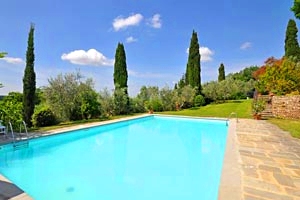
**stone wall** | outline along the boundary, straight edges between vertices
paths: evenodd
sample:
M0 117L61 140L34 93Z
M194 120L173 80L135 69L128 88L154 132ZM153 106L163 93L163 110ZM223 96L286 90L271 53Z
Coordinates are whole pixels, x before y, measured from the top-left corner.
M272 101L272 110L273 116L280 118L281 118L300 119L300 95L297 95L293 96L273 96Z

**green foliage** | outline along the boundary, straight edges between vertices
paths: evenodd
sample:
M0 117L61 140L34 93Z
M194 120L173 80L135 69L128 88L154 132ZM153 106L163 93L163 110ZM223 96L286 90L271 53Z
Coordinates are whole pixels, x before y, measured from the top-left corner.
M228 78L233 78L235 80L239 80L245 82L247 82L251 80L254 80L253 73L259 69L259 67L255 66L252 66L248 67L240 71L240 72L228 74L227 77Z
M205 99L202 95L197 95L195 98L194 102L196 107L204 106L206 104Z
M283 130L287 131L294 137L300 139L300 120L286 119L280 119L272 118L267 121L270 122L276 125L282 129Z
M98 94L94 91L92 87L90 87L94 84L92 82L88 82L93 80L89 79L86 84L82 84L82 82L79 86L79 103L80 107L81 119L86 119L97 118L100 116L101 112L101 106L99 101L98 100Z
M128 114L130 111L129 103L128 90L127 92L128 85L127 87L128 75L127 71L126 56L124 46L122 43L118 43L115 56L114 73L113 75L114 79L115 91L114 98L115 110L116 114ZM117 106L125 106L121 108ZM124 94L121 93L125 92L124 93Z
M181 79L179 81L177 85L178 85L178 88L182 88L186 85L186 81L185 80L186 76L187 75L183 74Z
M0 58L2 58L6 56L8 54L5 52L0 52Z
M163 111L163 105L160 99L158 98L154 98L149 101L146 101L145 103L145 107L150 111L160 112Z
M82 75L78 72L76 73L71 73L63 75L61 74L55 78L51 78L48 80L49 84L44 90L46 102L57 117L62 121L75 120L95 118L101 115L101 111L100 104L98 101L98 97L97 93L93 90L93 83L91 79L88 79L84 82L81 81Z
M126 56L124 46L122 43L118 43L118 44L115 55L114 74L113 73L115 89L118 87L121 88L126 88L128 87L127 84L128 77L126 60Z
M291 11L293 11L296 18L299 19L300 19L300 0L294 0L294 3L292 7L291 6Z
M200 62L200 56L198 39L197 34L193 29L192 37L190 43L188 61L186 70L186 74L185 81L186 85L190 85L191 87L196 88L196 94L200 94L201 92L201 79L200 75L201 71Z
M42 127L54 125L58 124L58 122L54 114L49 107L44 105L40 105L35 108L35 111L33 115L33 125L37 127Z
M297 60L299 60L300 56L300 50L297 38L297 34L298 30L296 24L296 22L292 19L290 19L288 23L287 30L286 28L285 46L285 57L289 58L290 57L296 57Z
M239 100L237 101L227 101L226 103L216 104L211 104L197 108L183 109L185 110L177 111L172 111L164 112L161 114L180 115L188 116L205 117L216 117L229 118L227 117L231 114L230 113L234 112L238 114L238 118L252 118L251 107L252 100Z
M114 114L119 115L128 114L130 111L129 103L129 99L128 97L126 88L121 88L117 87L114 92L113 98L114 106Z
M9 121L13 124L18 124L22 121L23 109L23 105L22 100L23 102L23 96L21 93L15 92L10 92L7 97L6 95L0 102L0 120L2 120L6 125Z
M254 114L258 114L262 112L265 108L266 106L266 102L264 100L260 99L256 99L252 101L252 113Z
M203 93L205 97L213 101L222 101L236 99L243 99L250 95L251 98L251 94L253 90L255 81L251 80L247 82L242 81L233 79L232 77L228 77L228 78L220 82L214 81L209 82L204 84L203 87Z
M176 110L177 108L178 110L178 105L180 109L185 108L189 108L193 106L194 104L194 100L196 93L196 89L191 87L192 86L188 85L181 88L180 88L174 92L174 101L176 102L177 106Z
M225 80L225 68L223 63L221 63L219 68L218 71L219 71L218 80L219 82Z
M114 107L114 100L111 93L109 92L107 88L104 88L104 89L100 91L99 97L99 101L101 106L101 113L103 118L107 118L113 115Z
M170 89L170 88L166 86L167 87L162 88L159 92L159 95L161 103L163 108L161 109L166 110L175 110L176 108L176 99L174 99L174 94L176 90L175 91Z
M290 59L285 59L281 62L276 62L266 66L266 70L265 73L259 76L259 80L256 85L256 86L259 90L260 91L268 91L278 95L283 95L288 94L294 92L300 92L300 63L295 62Z
M132 112L135 113L142 113L146 112L146 109L143 101L140 99L136 97L137 98L131 98L130 101L130 107Z
M34 112L35 95L36 85L36 76L34 70L34 62L35 58L34 53L34 26L35 25L31 24L30 30L28 38L28 43L26 55L26 65L24 73L23 82L23 101L24 111L23 116L26 123L28 127L31 127L32 125L31 119Z

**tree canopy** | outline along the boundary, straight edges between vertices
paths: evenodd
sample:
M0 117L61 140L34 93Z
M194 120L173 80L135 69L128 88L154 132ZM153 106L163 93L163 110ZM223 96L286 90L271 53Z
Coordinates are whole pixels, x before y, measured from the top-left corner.
M114 82L115 88L119 87L122 88L126 88L126 90L128 86L127 85L128 77L126 60L126 56L124 46L122 43L118 43L118 44L115 55L114 72L113 76L114 78Z
M296 24L296 22L292 19L290 19L287 26L285 40L285 57L289 57L296 58L298 61L300 57L300 50L297 38L297 34L298 30Z
M218 71L219 71L218 80L219 82L225 80L225 68L223 63L221 63L219 68Z
M0 52L0 58L2 58L6 56L8 54L5 52Z
M261 92L271 92L278 95L283 95L293 93L300 93L300 67L299 63L293 61L292 59L288 58L284 58L276 60L273 62L269 63L264 66L264 71L259 74L258 77L258 81L256 84L256 88Z
M126 56L124 46L122 43L118 43L118 44L115 55L114 72L113 76L114 80L115 89L114 96L115 110L116 114L126 114L130 112L129 104L128 89L127 80L128 82L128 76L126 60Z
M296 18L299 19L300 19L300 0L294 0L294 3L292 7L291 6L291 11L293 11Z
M189 52L188 61L186 69L186 76L185 81L186 85L190 85L191 87L196 88L196 94L200 94L201 92L201 74L200 76L201 71L200 60L201 56L199 50L199 44L197 34L198 33L193 30L189 48Z
M34 50L34 26L32 23L31 25L28 38L28 43L26 55L26 65L24 73L23 82L23 100L24 112L23 114L24 120L29 127L31 127L32 123L31 119L34 112L34 106L35 100L34 102L35 97L36 83L36 76L34 70L34 63L35 59Z

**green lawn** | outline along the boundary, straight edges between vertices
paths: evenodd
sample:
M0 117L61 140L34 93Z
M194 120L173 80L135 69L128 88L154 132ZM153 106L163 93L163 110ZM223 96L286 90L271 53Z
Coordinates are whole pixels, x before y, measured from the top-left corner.
M251 110L251 106L252 100L241 100L237 101L230 101L225 103L219 104L212 104L202 107L198 108L184 109L186 110L167 112L162 112L162 114L179 115L189 116L208 117L217 117L228 118L228 117L232 111L233 112L237 113L239 119L240 118L252 118ZM274 124L276 125L283 130L290 132L292 136L300 139L300 120L296 120L278 119L272 118L274 119L268 119L269 122Z
M236 101L229 101L225 103L215 104L211 104L203 107L187 109L179 111L174 111L162 112L162 114L179 115L191 116L206 117L215 117L228 118L231 113L233 112L237 113L239 119L240 118L252 118L251 110L251 106L252 100L238 100Z
M276 125L283 130L288 131L292 136L300 139L300 120L281 119L277 119L273 118L275 119L269 119L268 121Z

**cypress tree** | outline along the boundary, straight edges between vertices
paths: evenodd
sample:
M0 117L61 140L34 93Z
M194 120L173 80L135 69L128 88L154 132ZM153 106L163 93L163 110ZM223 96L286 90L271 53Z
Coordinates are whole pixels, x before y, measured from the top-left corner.
M118 108L119 110L123 110L120 114L127 114L129 111L129 106L128 87L127 83L128 79L127 67L126 60L126 56L124 46L122 43L118 43L117 49L116 50L114 67L114 71L113 78L114 76L115 94L115 98L118 93L117 90L122 89L120 90L124 90L126 97L126 108ZM120 103L115 102L115 104L117 104L118 105Z
M201 92L201 79L200 72L201 74L200 59L199 45L198 40L197 34L193 29L192 37L190 43L188 61L186 71L186 77L185 79L186 85L190 85L192 87L197 89L196 94L200 94Z
M114 75L114 80L115 90L118 86L118 88L126 88L126 91L128 86L127 85L128 77L126 60L126 56L124 48L124 46L122 43L118 43L117 49L116 50L114 68L114 72L113 77Z
M225 80L225 68L223 63L221 63L219 68L218 71L219 71L218 80L219 82Z
M290 19L288 23L286 31L285 44L285 57L292 57L297 59L298 61L300 57L300 50L297 38L297 34L298 30L296 24L296 22L292 19Z
M33 126L32 125L31 119L34 111L34 102L36 86L36 76L34 70L34 62L35 58L34 53L34 26L32 23L31 25L28 38L28 43L26 55L26 65L24 73L23 82L23 104L24 108L23 115L24 120L29 127Z

